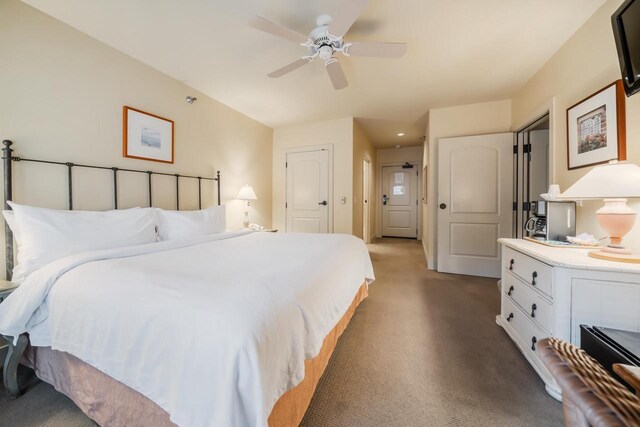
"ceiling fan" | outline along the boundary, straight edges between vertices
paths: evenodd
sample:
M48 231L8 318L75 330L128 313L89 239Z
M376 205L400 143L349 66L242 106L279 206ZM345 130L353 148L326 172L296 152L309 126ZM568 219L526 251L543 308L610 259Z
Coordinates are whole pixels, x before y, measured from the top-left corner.
M309 50L309 54L302 57L291 63L268 74L269 77L278 78L311 62L317 57L323 60L334 89L339 90L347 87L348 83L342 68L336 57L337 52L347 56L397 58L403 56L406 51L406 43L379 43L345 42L343 37L363 11L370 0L350 0L342 2L339 12L333 17L324 13L316 19L316 27L307 36L290 29L281 26L261 16L256 16L250 20L249 25L254 28L285 39L298 43Z

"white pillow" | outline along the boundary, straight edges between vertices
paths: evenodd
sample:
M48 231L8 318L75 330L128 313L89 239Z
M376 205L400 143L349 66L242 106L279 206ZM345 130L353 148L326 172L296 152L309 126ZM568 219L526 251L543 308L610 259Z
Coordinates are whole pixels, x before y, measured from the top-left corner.
M139 208L101 212L87 211L70 211L31 207L9 202L12 207L15 225L14 231L18 245L17 265L14 269L12 281L20 283L32 272L55 260L81 252L130 246L157 242L153 210Z
M13 237L16 243L17 248L14 249L14 252L19 251L21 238L20 230L16 222L13 210L3 210L2 213L4 217L6 222L13 233Z
M221 205L202 210L190 211L170 211L157 209L158 227L159 240L169 240L190 238L208 234L224 232L226 229L226 223L225 206Z
M4 217L6 222L13 233L14 238L18 244L19 246L20 238L20 231L17 224L15 219L14 212L11 210L3 210L2 213Z

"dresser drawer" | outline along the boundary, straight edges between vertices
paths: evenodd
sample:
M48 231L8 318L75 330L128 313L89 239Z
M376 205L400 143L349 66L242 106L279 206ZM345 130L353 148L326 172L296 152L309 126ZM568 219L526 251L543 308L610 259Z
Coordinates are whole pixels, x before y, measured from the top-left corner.
M529 318L540 327L548 332L552 332L552 305L547 301L538 293L533 290L530 286L524 283L509 272L506 272L503 279L503 290L506 299L510 299L518 305L524 312L528 314Z
M552 267L524 254L504 246L503 259L504 268L520 278L551 298L552 296Z
M525 313L507 297L503 298L502 314L513 328L519 337L521 341L531 353L535 353L535 343L540 340L549 336L550 334L542 330L530 320L528 314Z

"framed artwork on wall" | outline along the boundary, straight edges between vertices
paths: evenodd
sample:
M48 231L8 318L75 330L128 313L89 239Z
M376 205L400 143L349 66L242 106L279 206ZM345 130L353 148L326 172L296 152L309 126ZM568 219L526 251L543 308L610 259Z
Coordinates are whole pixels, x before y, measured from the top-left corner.
M618 80L567 109L567 156L569 170L604 163L613 160L626 160L626 152L625 95L622 81Z
M174 163L174 121L136 109L124 105L123 110L123 156L131 158L169 163Z

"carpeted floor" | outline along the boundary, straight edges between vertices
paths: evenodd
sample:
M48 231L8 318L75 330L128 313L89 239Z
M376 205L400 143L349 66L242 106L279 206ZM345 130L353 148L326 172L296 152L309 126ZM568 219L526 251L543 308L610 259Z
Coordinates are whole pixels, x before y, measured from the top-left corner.
M420 242L400 239L382 239L369 246L377 279L370 289L370 296L362 303L339 342L302 424L306 427L323 426L562 426L562 405L547 395L543 384L501 328L494 323L499 309L499 292L494 279L441 274L426 270ZM42 426L69 427L94 425L69 400L46 384L32 380L25 396L12 402L4 392L0 392L0 426ZM20 374L29 379L29 372L25 370Z

